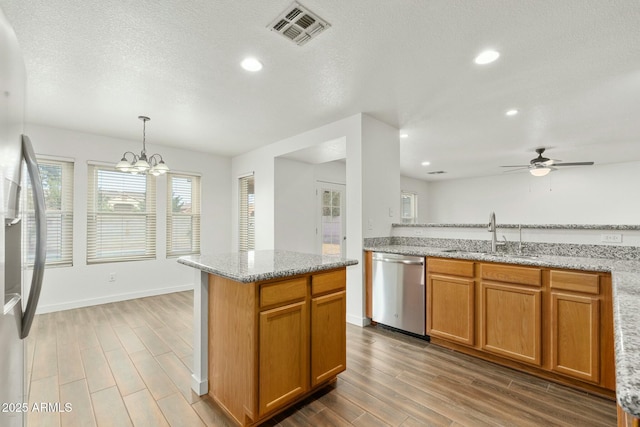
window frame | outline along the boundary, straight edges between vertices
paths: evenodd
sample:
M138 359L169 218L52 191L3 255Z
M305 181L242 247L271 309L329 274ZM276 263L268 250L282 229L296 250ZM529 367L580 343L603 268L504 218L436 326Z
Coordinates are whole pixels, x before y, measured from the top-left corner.
M417 222L418 214L418 195L416 192L401 190L400 213L400 219L403 224L414 224ZM412 209L411 216L405 216L403 200L406 196L411 199L411 205Z
M197 255L201 253L201 206L202 202L201 195L201 176L197 174L177 172L170 172L166 174L167 178L167 202L166 225L166 254L167 258L188 255ZM174 195L173 178L185 178L191 180L191 213L173 213L173 201ZM181 251L172 249L174 240L173 231L173 226L176 218L186 218L191 217L191 250L185 251Z
M239 211L238 218L238 251L248 251L255 250L255 177L253 173L238 177L238 196L239 200L238 207Z
M90 265L106 263L155 260L157 256L157 207L156 180L154 176L142 174L136 175L116 170L113 165L95 162L88 162L87 177L88 181L87 192L87 210L86 263ZM133 177L145 177L144 193L132 191L133 185L128 189L132 200L122 204L134 205L135 200L130 194L144 194L144 211L134 212L121 212L99 211L96 206L101 197L98 193L99 175L103 171L114 177L121 174L123 180ZM122 224L132 222L140 218L144 218L144 239L137 239L133 238L120 240L120 250L113 250L111 256L97 255L102 249L98 246L105 246L118 240L110 240L108 235L104 237L99 233L99 219L109 221L113 223L119 218ZM139 244L139 240L144 240L144 252L136 254L122 254L123 248L130 247L135 243ZM127 187L120 191L114 190L114 194L126 194ZM103 245L98 244L101 237ZM103 228L110 227L107 223ZM135 230L134 225L130 228ZM109 178L104 177L108 182Z
M73 209L74 201L74 187L75 159L43 155L36 155L40 176L44 176L42 167L51 166L60 167L60 209L49 209L47 184L43 182L45 205L45 214L47 225L47 242L45 266L49 268L56 267L73 267L74 213ZM30 178L25 168L23 172L23 181L26 187L22 194L23 217L22 226L22 250L25 255L25 262L27 267L33 267L33 260L29 260L29 244L31 231L35 232L35 210L30 208L33 202L32 188ZM53 223L57 222L55 216L59 216L59 238L55 239L52 238ZM55 241L59 243L56 247L61 256L53 262L51 243Z

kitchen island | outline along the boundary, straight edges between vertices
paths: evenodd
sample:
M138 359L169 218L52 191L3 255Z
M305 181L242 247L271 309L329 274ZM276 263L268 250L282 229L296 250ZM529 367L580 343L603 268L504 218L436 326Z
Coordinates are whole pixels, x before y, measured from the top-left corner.
M257 425L327 384L346 368L346 266L358 264L355 260L285 251L264 250L204 256L181 257L177 262L199 270L200 285L194 288L194 362L191 388L200 395L207 394L240 426Z

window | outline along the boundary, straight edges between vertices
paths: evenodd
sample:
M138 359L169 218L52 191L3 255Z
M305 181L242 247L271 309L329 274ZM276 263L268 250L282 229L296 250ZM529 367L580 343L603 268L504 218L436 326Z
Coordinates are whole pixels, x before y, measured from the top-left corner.
M73 180L74 166L72 161L55 160L44 158L38 158L38 162L44 195L47 233L46 266L72 266L73 226ZM36 240L35 213L34 209L32 187L25 168L25 180L27 184L26 190L23 194L26 217L23 226L23 248L28 265L32 266L34 261Z
M167 256L175 256L200 253L200 177L189 175L168 173L167 178L167 202Z
M401 191L401 215L402 223L415 223L417 219L417 199L418 197L416 193Z
M255 249L255 205L254 178L253 174L239 178L239 251L246 251Z
M156 253L156 181L154 177L145 175L138 175L117 171L112 167L90 164L88 170L88 187L87 264L107 262L155 259Z

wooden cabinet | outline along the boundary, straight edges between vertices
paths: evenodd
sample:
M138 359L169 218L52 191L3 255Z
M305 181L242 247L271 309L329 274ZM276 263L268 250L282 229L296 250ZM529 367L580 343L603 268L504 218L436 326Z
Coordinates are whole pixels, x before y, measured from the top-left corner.
M346 369L346 271L342 271L317 274L311 277L311 361L310 374L312 387L327 381Z
M435 258L428 257L427 262L427 330L433 343L445 346L553 380L611 397L615 388L615 369L613 343L613 311L610 274L566 270L509 264Z
M542 338L542 314L541 309L542 293L540 288L541 284L541 272L539 268L522 267L492 264L481 264L481 348L486 351L538 366L542 364L541 342Z
M617 404L617 427L640 427L640 419L635 417L629 413L625 412L619 404Z
M482 288L481 312L482 318L482 338L481 347L486 351L517 360L539 366L541 365L541 290L524 286L491 283L482 281Z
M326 384L346 368L346 268L287 279L245 284L213 275L209 275L209 394L239 426L257 425Z
M470 261L449 260L429 258L427 264L427 334L471 346L475 345L475 294L474 263Z
M308 305L306 301L291 304L261 312L259 316L259 416L264 415L288 403L306 392L309 387L308 367L309 363L308 316Z
M580 273L552 270L550 274L551 304L550 340L551 344L551 370L576 378L596 383L600 381L600 316L599 275L590 273Z
M346 369L346 295L346 291L339 292L313 298L311 302L311 386L315 386L335 376Z

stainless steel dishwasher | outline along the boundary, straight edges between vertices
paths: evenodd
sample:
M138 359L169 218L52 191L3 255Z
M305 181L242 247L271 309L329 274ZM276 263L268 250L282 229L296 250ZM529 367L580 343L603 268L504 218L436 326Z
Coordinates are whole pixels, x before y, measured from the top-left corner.
M378 323L423 336L425 335L426 310L425 289L425 261L423 257L401 255L388 253L374 252L373 257L372 288L372 320Z

